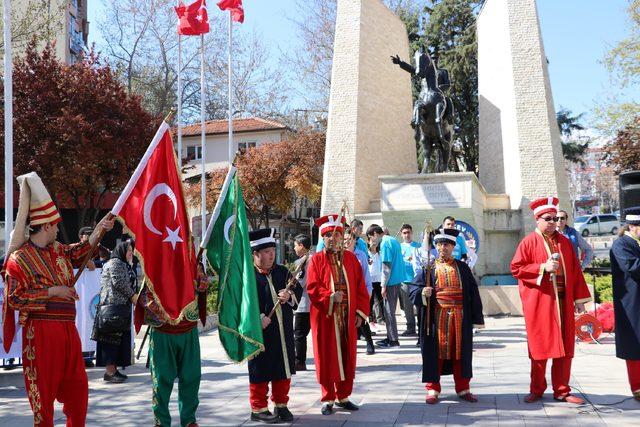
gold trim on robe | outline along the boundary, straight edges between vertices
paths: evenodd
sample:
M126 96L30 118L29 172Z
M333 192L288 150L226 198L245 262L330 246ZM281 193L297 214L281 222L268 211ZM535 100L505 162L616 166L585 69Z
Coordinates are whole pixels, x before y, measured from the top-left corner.
M289 361L284 332L284 327L281 304L280 303L271 278L270 274L266 276L274 305L276 308L275 312L278 322L280 337L281 344L286 377L287 379L291 379L291 372L289 364Z

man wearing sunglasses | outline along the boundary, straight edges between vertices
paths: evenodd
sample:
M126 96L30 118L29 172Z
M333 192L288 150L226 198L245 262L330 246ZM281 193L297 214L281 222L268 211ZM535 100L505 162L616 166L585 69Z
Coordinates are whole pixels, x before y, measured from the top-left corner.
M592 261L594 256L594 252L591 246L580 234L576 229L568 225L568 213L563 210L559 210L557 216L558 219L557 226L558 231L570 240L574 248L575 255L577 255L581 265L581 269L584 270Z
M531 368L530 394L525 397L525 402L532 403L541 399L547 387L545 375L548 358L553 360L551 375L554 399L575 404L582 404L584 400L571 394L569 383L572 359L574 354L575 336L575 311L584 311L584 303L592 299L583 276L577 256L569 239L557 231L558 213L558 198L548 197L534 201L530 205L536 220L536 230L528 235L521 241L511 262L511 270L514 277L518 279L519 290L524 314Z

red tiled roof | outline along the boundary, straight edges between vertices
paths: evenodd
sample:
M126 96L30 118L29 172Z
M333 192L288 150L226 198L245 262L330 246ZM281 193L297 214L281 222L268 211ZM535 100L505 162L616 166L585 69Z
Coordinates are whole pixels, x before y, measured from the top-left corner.
M277 130L285 130L289 128L285 125L276 121L259 118L248 118L244 119L233 119L233 133ZM228 120L224 120L213 120L205 122L205 131L207 135L216 134L228 134ZM200 135L201 131L201 123L196 123L183 126L182 131L182 136L189 136ZM173 126L172 132L177 135L177 127Z

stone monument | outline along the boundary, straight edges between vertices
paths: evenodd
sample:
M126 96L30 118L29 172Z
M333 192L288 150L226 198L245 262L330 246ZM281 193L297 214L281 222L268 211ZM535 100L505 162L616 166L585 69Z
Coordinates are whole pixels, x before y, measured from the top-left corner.
M338 0L330 97L321 209L323 214L339 211L345 199L352 215L379 211L380 188L379 175L395 175L417 172L415 143L410 125L412 114L412 92L410 75L391 63L389 58L397 53L406 58L409 54L408 36L404 23L379 0Z
M564 210L570 208L567 178L563 162L560 134L558 128L535 0L487 0L479 14L477 22L480 124L479 129L479 180L489 193L505 193L509 195L511 209L522 209L527 217L529 201L544 196L557 196ZM526 229L532 224L525 217Z
M444 216L450 215L472 227L479 258L474 270L483 285L504 285L480 287L486 314L510 313L521 314L519 294L509 266L519 240L535 227L527 203L535 198L554 195L560 198L562 207L569 207L568 187L538 19L535 0L486 0L479 14L477 26L478 42L480 124L479 135L479 179L472 172L417 174L415 148L411 131L412 104L409 74L393 66L389 59L390 55L408 56L408 39L403 24L378 0L338 0L338 9L322 201L322 212L337 211L346 199L352 215L362 219L366 227L374 222L387 227L394 236L403 222L411 223L418 233L428 219L437 227Z

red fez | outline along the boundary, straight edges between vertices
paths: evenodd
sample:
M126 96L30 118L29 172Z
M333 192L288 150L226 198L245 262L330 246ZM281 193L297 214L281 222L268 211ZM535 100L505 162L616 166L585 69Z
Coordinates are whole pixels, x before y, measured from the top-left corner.
M344 233L344 227L346 224L346 217L341 217L339 222L339 215L334 214L332 215L326 215L317 219L314 224L319 227L319 232L322 237L327 233L337 230Z
M558 206L559 200L555 197L544 197L536 200L530 203L530 207L533 211L534 216L537 220L541 216L546 213L551 213L557 216L558 210Z

